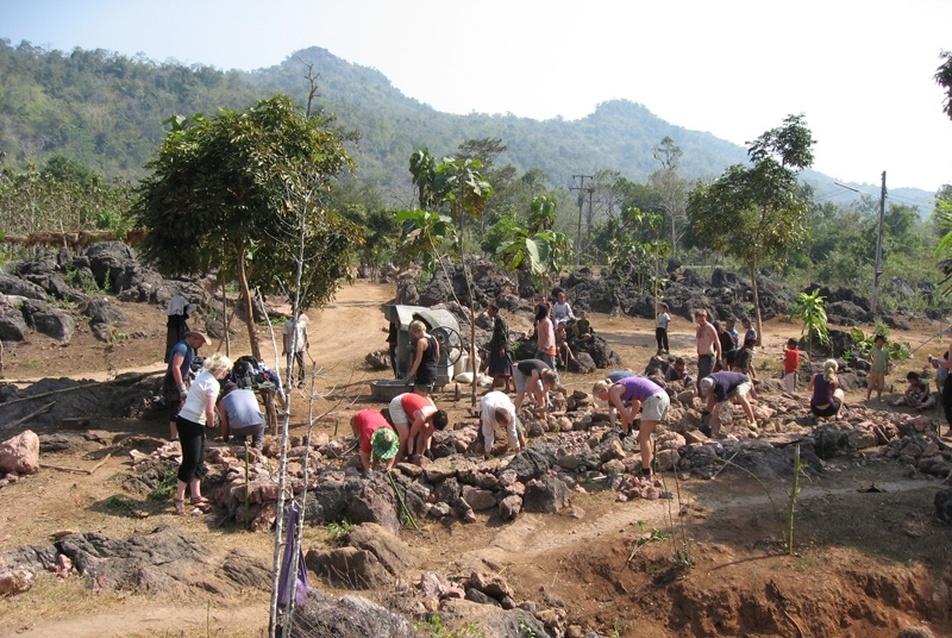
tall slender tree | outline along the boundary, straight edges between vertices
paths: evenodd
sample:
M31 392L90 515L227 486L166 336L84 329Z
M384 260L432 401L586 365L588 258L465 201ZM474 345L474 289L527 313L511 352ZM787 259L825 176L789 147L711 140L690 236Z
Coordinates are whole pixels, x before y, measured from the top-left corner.
M259 342L255 331L252 288L258 287L264 292L300 293L300 303L305 309L329 301L348 271L360 238L357 227L326 207L325 197L336 176L353 165L336 133L324 128L321 118L307 119L289 97L277 95L245 111L223 110L213 117L172 118L171 129L148 167L154 172L142 184L134 211L135 223L146 231L142 245L143 254L166 275L204 274L221 267L237 278L253 356L261 358ZM307 266L298 279L296 259L303 249Z
M668 218L670 226L670 237L671 255L676 259L679 240L684 231L682 224L685 220L688 194L688 181L679 175L680 159L683 153L670 136L665 136L653 152L653 157L660 162L661 168L650 175L649 182L657 192L659 206Z
M812 148L814 141L801 114L788 116L780 127L769 130L748 145L749 165L733 164L713 183L695 188L689 195L688 213L695 235L711 248L744 261L748 267L751 278L759 342L762 332L762 322L756 273L765 262L782 260L792 247L803 239L808 205L799 192L797 178L799 171L811 165L813 160Z

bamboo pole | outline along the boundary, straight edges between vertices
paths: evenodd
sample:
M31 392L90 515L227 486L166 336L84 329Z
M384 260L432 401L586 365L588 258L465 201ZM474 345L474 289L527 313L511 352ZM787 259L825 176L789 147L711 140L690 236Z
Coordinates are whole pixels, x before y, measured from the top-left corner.
M39 409L15 421L0 427L0 431L17 426L25 422L50 410L55 405L55 401L52 401Z

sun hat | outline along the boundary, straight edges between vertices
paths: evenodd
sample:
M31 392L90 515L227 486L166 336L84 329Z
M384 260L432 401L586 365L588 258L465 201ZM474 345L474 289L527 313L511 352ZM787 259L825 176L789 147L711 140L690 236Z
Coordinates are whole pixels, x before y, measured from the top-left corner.
M706 377L700 380L699 387L702 396L705 396L709 394L713 388L714 384L714 379L710 377Z
M189 331L185 333L184 338L197 337L201 339L205 346L211 346L211 341L207 335L202 332L198 331Z
M399 439L395 431L388 427L384 428L380 428L374 431L371 437L371 447L374 454L381 459L388 460L396 456L399 449Z

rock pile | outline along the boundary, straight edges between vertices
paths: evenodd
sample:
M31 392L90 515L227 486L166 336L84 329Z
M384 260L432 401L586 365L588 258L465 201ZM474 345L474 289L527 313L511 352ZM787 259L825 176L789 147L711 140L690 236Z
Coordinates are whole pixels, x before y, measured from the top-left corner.
M566 397L554 393L555 410L543 421L526 408L521 416L531 441L528 448L510 457L498 457L484 461L474 454L478 417L474 414L435 436L431 456L420 464L400 463L391 474L359 474L353 450L340 440L317 435L308 447L302 439L292 439L288 455L290 487L296 495L306 492L304 516L311 524L373 523L394 531L413 517L468 522L487 514L511 521L523 512L560 512L570 505L572 493L609 488L619 492L619 499L665 497L664 473L673 471L708 479L729 464L766 478L789 478L793 471L793 444L801 444L801 459L811 472L823 473L826 460L881 446L883 455L907 465L911 472L944 477L952 468L952 451L936 436L931 419L921 415L882 412L861 406L850 406L840 420L817 422L809 413L806 398L762 389L754 409L760 428L750 431L740 410L728 405L720 412L722 439L710 439L699 431L709 418L693 389L673 383L667 387L672 399L667 422L658 427L655 439L658 477L653 481L637 478L642 463L636 437L624 437L608 424L608 413L581 389ZM262 455L253 454L246 470L242 449L224 445L210 448L207 459L209 472L203 483L224 516L264 532L272 527L277 496L277 441L268 438ZM146 489L174 462L175 448L162 448L150 456L140 455L130 477L153 477L141 489ZM649 370L657 381L663 365Z
M200 281L174 281L165 279L139 262L133 250L122 242L108 241L92 245L75 256L63 247L56 255L14 265L13 274L0 274L0 340L11 342L24 341L31 329L68 344L80 317L88 319L93 334L103 341L112 341L122 329L126 319L123 314L100 295L104 292L116 295L121 301L144 302L164 306L176 291L186 295L196 308L206 309L210 300L208 293ZM72 305L73 310L65 309L63 303Z

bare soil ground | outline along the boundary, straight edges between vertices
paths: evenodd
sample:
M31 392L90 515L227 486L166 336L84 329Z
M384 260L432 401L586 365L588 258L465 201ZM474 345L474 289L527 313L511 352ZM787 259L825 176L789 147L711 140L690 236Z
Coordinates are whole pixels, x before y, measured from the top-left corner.
M614 493L593 485L573 497L571 510L559 515L524 514L510 524L485 516L469 526L421 522L421 530L403 532L404 540L427 551L427 568L453 574L479 569L499 572L516 588L518 598L567 609L566 624L612 636L830 636L895 637L901 628L926 625L938 636L952 634L952 530L932 517L932 502L938 481L910 477L897 463L868 454L831 463L825 475L807 480L797 502L794 556L782 549L789 484L761 481L729 467L712 481L676 480L673 474L664 474L665 488L675 493L674 500L617 502ZM60 580L44 573L30 592L0 601L0 636L110 637L115 636L262 636L267 623L267 595L251 591L227 599L212 593L150 596L129 592L96 592L83 579ZM120 486L127 459L117 454L91 476L47 470L0 490L0 549L46 541L59 530L94 531L121 538L166 524L181 528L209 549L213 561L235 547L269 558L274 544L271 536L212 526L205 519L175 517L168 504L143 501L136 506L149 516L141 519L109 506L116 495L128 500ZM319 367L317 413L332 412L318 426L331 435L351 411L372 405L366 382L386 375L365 368L365 354L386 347L380 305L392 299L393 288L363 282L341 289L332 305L311 313L311 355ZM107 347L82 327L66 347L38 335L5 351L5 379L24 383L44 377L107 378L121 371L160 371L165 329L162 310L138 304L120 304L129 319L125 338ZM654 351L652 321L595 315L592 322L633 371L640 371ZM779 373L784 340L801 334L799 326L782 320L768 323L757 370L761 376ZM163 418L148 420L113 420L92 427L110 443L133 434L160 438L167 434ZM41 460L48 464L90 469L104 457L101 444L80 455L46 454ZM938 354L945 344L935 339L889 377L899 393L906 370L922 368L928 353ZM678 318L671 324L672 353L693 353L693 326ZM925 323L891 337L917 346L934 336L939 326ZM301 432L308 402L299 390L292 399L292 421ZM469 403L443 396L436 401L461 420ZM316 527L306 531L306 549L328 542L326 531ZM599 375L566 375L566 385L587 389ZM232 356L247 354L247 337L239 330L231 345ZM509 317L512 330L529 329L529 317ZM849 403L866 397L855 392Z

